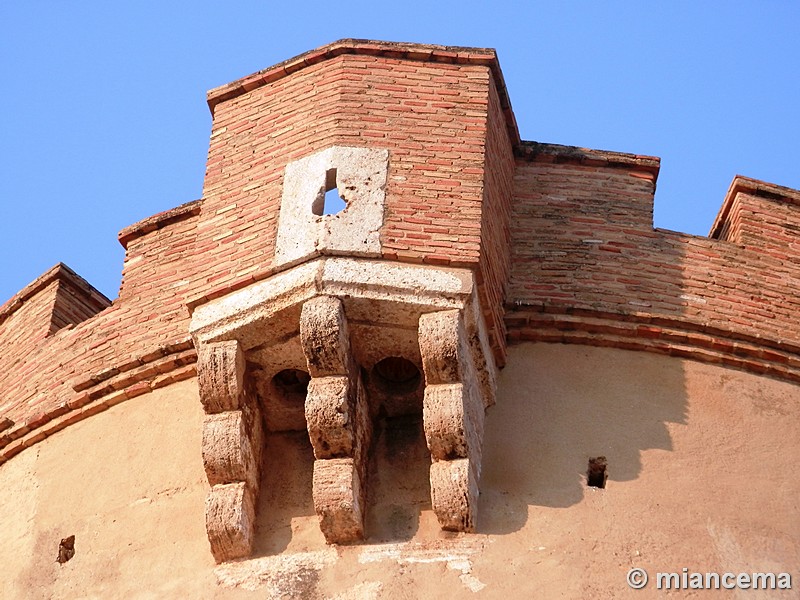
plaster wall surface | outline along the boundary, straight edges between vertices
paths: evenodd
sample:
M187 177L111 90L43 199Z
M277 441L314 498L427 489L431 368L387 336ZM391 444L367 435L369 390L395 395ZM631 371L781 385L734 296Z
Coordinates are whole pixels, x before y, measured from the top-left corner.
M527 343L509 347L508 364L500 375L497 404L487 412L479 522L475 534L442 533L431 510L428 477L429 456L418 416L377 421L370 467L366 543L350 546L326 546L311 500L312 451L306 432L268 435L264 455L270 459L261 486L254 558L215 566L204 527L203 504L208 487L200 453L203 411L194 380L180 382L128 400L52 435L0 467L0 525L2 529L0 598L472 598L626 598L652 597L626 588L625 573L634 565L651 571L784 571L800 578L800 480L792 476L800 451L800 389L796 385L724 367L646 353L573 345ZM606 489L586 488L585 475L589 456L606 455L610 470ZM63 565L56 562L59 540L75 534L75 556ZM704 597L738 597L727 591L706 592Z

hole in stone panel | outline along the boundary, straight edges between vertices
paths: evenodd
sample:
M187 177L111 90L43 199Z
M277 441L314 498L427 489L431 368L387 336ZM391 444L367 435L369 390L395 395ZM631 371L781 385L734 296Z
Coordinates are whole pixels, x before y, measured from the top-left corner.
M600 456L589 459L587 474L587 485L591 487L601 488L601 489L605 488L607 477L607 462L606 457Z
M276 374L273 378L273 382L277 389L281 392L288 398L292 398L301 399L304 403L307 392L310 377L308 373L304 371L296 369L284 369Z
M326 189L324 197L324 202L322 212L323 215L333 215L343 211L346 207L346 202L339 192L336 181L337 173L337 169L329 169L326 173Z

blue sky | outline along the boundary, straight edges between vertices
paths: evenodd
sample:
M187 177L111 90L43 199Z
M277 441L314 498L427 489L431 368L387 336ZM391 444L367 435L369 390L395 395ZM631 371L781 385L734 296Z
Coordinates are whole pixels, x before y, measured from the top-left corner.
M109 297L117 296L124 253L115 236L119 230L143 218L200 197L211 121L204 92L313 48L346 37L496 48L523 139L659 156L663 160L656 198L655 225L705 236L735 173L799 189L798 146L800 139L800 2L434 2L208 2L27 0L0 2L0 293L0 304L59 260L65 262Z

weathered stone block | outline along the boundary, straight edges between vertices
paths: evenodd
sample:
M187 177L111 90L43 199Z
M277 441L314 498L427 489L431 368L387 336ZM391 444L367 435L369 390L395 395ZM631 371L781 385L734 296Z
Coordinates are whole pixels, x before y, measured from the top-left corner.
M469 358L468 353L464 347L465 339L464 325L460 310L449 310L420 315L419 325L419 341L426 383L428 385L455 383L463 381Z
M313 378L309 383L305 407L306 420L309 435L316 459L322 459L353 456L356 440L356 384L347 376Z
M364 470L351 457L342 459L318 460L314 463L313 482L313 499L316 513L320 518L320 527L328 543L352 543L364 537L364 511L365 491L363 477Z
M198 382L200 399L207 413L216 413L238 409L244 388L245 359L241 346L237 340L201 344L198 353Z
M430 473L431 495L433 509L442 528L446 530L470 532L474 531L477 512L479 492L478 484L479 478L479 467L468 459L459 459L455 460L434 462L431 466Z
M252 553L253 536L255 524L255 497L244 482L213 486L207 496L205 505L206 517L206 527L213 556L218 563L248 556Z
M424 393L423 417L427 444L434 460L451 460L457 458L469 458L480 461L483 434L484 414L483 406L474 387L466 384L457 383L440 385L426 386Z
M348 328L341 299L330 296L319 296L308 301L303 305L300 322L300 329L303 349L311 377L321 377L347 374L350 366L351 356Z
M365 256L380 256L380 230L384 221L385 188L387 177L389 152L385 149L334 146L325 150L290 163L286 166L278 225L275 253L276 265L291 262L318 252L331 252ZM346 209L335 215L323 215L325 191L335 187L346 203Z
M262 440L261 423L259 418L255 418L243 411L228 411L205 416L203 428L202 453L205 470L210 485L224 484L245 481L252 490L258 489L259 479L259 466Z

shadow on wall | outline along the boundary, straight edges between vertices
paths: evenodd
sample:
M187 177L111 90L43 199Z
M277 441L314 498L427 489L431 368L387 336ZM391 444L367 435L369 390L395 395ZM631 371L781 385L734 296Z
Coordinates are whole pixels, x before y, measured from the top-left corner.
M382 416L374 420L373 444L370 449L366 522L367 543L409 541L419 530L420 513L431 508L428 474L431 457L426 448L421 414L414 414L389 418ZM325 545L313 504L312 487L314 456L307 432L270 433L266 437L262 482L258 501L254 556L276 555L288 550L299 552L317 549Z
M314 456L307 432L294 432L272 433L265 436L264 458L261 487L258 501L254 550L253 555L258 556L280 554L292 544L302 550L325 543L319 528L297 528L297 523L315 515L311 493Z
M368 483L368 510L366 520L367 543L411 541L419 529L421 511L431 509L429 477L430 454L427 450L421 414L377 419L374 442L372 447Z
M509 360L499 379L498 402L487 415L483 460L479 532L500 534L513 532L523 527L527 521L528 506L569 507L581 501L585 493L589 458L603 455L608 459L608 486L638 478L641 468L640 452L650 449L673 450L666 423L686 423L687 401L681 361L657 358L648 353L573 345L536 343L519 345L509 353Z

